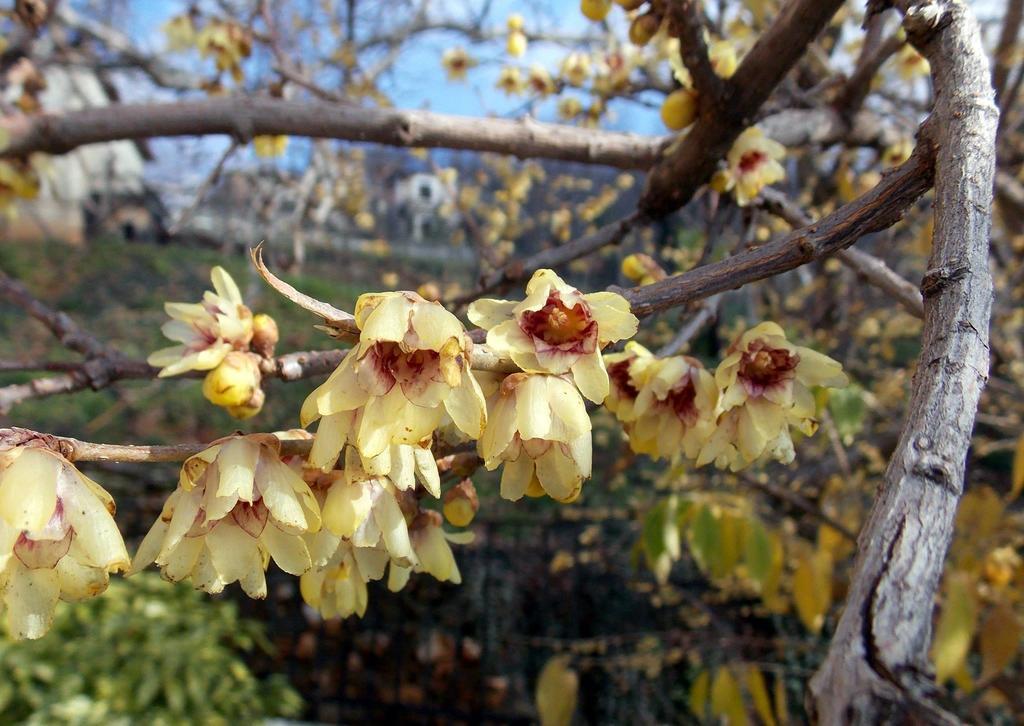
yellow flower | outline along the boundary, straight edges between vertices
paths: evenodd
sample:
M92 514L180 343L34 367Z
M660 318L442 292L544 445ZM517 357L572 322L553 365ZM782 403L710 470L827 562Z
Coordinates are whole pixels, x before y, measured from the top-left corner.
M913 152L914 146L913 141L908 138L901 138L900 140L886 148L883 152L881 158L883 166L888 167L898 166L908 160Z
M326 619L348 617L353 614L363 617L368 603L367 582L382 579L388 559L387 553L380 549L356 547L349 542L340 540L336 549L326 564L302 575L300 581L300 591L304 601Z
M738 65L738 60L735 47L729 40L716 40L708 43L708 55L712 68L719 77L728 79L733 75ZM677 38L669 38L665 43L664 47L675 79L685 88L693 88L692 77L682 60L680 42Z
M522 57L526 52L528 45L528 41L526 35L520 30L513 30L508 34L506 47L508 54L514 57Z
M762 188L785 178L785 171L779 162L785 155L785 147L764 135L758 127L751 127L741 134L731 148L727 156L728 169L718 178L719 190L724 191L733 190L738 204L743 207L750 204Z
M17 217L17 210L15 204L18 199L33 199L37 197L40 189L40 181L38 173L34 165L28 162L17 160L0 160L0 211L10 218Z
M626 343L625 351L605 355L604 360L610 381L609 393L604 402L605 407L615 415L619 421L625 423L634 421L636 417L634 409L640 390L645 380L645 370L657 360L650 351L634 341Z
M517 373L504 378L489 397L489 423L478 443L478 451L489 471L504 463L500 489L502 497L515 501L538 487L554 499L564 502L574 501L581 491L583 481L591 475L591 425L584 402L576 388L566 377L534 373Z
M16 638L40 638L49 630L58 599L78 602L106 591L109 573L124 570L129 564L128 554L112 516L115 508L112 498L103 488L83 475L60 455L41 448L18 447L0 453L0 592L5 608L8 631Z
M396 444L407 444L419 449L429 446L431 436L447 411L456 426L469 437L478 438L486 422L486 406L477 382L469 372L473 344L458 319L436 302L428 302L412 291L360 295L355 308L355 321L361 332L359 341L331 376L307 398L300 413L303 426L322 418L314 446L336 455L349 439L364 459L379 457ZM320 463L329 461L330 453L317 456Z
M530 67L527 80L527 84L531 92L541 97L546 97L557 91L557 86L547 70L542 66L538 64L532 64Z
M849 382L838 362L813 350L789 343L781 327L772 322L764 322L744 333L734 344L715 372L715 379L720 391L718 428L700 453L698 467L713 460L720 466L727 465L734 470L754 462L763 455L785 462L793 460L793 449L788 427L795 426L809 436L816 430L816 406L811 386L839 387Z
M416 556L415 563L411 565L403 565L392 559L389 570L388 589L396 593L404 587L412 572L425 572L441 582L461 583L461 575L449 543L468 544L474 540L473 532L450 533L443 530L441 515L435 511L421 511L415 518L410 526L410 535L413 548Z
M173 17L163 24L162 29L167 39L167 50L172 51L179 51L184 50L194 45L196 41L196 33L191 17L187 14L181 14Z
M310 554L302 535L320 530L321 514L313 493L299 474L280 459L278 438L265 435L238 435L226 438L185 461L179 477L179 485L166 502L160 517L144 538L132 562L131 573L138 572L155 561L165 578L175 582L191 577L195 588L216 594L236 580L251 598L266 597L265 569L271 557L283 571L300 576L313 566Z
M522 14L514 13L508 16L507 21L507 28L510 32L521 31L524 26L524 20Z
M288 145L289 137L286 135L258 135L253 137L252 141L256 155L265 158L273 158L283 155Z
M665 358L644 360L642 365L632 364L638 375L629 379L632 385L641 384L630 411L632 418L626 425L632 451L656 458L673 459L681 453L692 459L696 458L715 428L718 391L713 376L696 360L687 356L673 356ZM628 396L622 396L619 408L624 420L627 406L621 404Z
M562 61L561 68L561 76L572 86L580 87L584 85L591 71L591 65L590 56L582 52L572 52Z
M459 527L465 527L471 524L479 508L479 499L472 482L469 478L465 478L446 492L443 505L443 513L446 520L453 525Z
M920 76L927 76L930 72L930 65L927 59L918 52L913 46L906 43L897 54L895 59L899 76L904 80L909 81Z
M570 96L559 99L557 107L558 116L561 120L568 121L572 120L577 117L582 113L582 105L578 98Z
M215 292L206 291L201 303L165 303L165 310L172 319L161 327L164 336L181 344L153 352L146 361L151 365L162 368L159 377L178 375L191 370L210 370L218 366L230 350L246 350L253 336L253 315L243 303L239 289L228 273L218 265L210 272Z
M507 95L519 95L526 89L526 83L522 77L518 68L511 66L507 66L502 68L497 81L496 80L495 87L501 90Z
M442 55L441 62L449 81L465 81L468 70L476 65L476 61L461 47L446 49Z
M507 355L523 370L559 374L570 373L583 395L598 404L608 396L608 377L599 351L609 343L632 337L637 332L638 320L629 310L629 303L622 296L608 292L598 292L585 295L567 284L550 269L537 270L526 287L527 298L522 301L482 299L471 304L468 313L471 322L488 331L487 340L489 346L500 354Z
M251 37L249 32L237 23L212 20L197 35L195 43L203 58L213 56L218 71L229 71L236 82L242 81L241 61L251 54Z

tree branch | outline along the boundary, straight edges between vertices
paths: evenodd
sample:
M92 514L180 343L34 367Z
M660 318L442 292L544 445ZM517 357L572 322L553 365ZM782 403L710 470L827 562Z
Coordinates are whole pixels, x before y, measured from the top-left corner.
M295 101L263 97L231 97L169 103L128 104L30 116L6 117L2 123L10 133L10 142L0 156L21 156L31 152L64 153L83 145L123 139L226 134L246 142L254 135L279 134L369 142L405 147L435 147L504 153L522 158L545 158L605 165L625 169L644 169L653 164L667 143L667 139L538 122L528 118L517 120L452 116L423 111L365 108L310 101Z
M847 601L826 658L810 685L810 708L821 723L870 723L923 719L934 724L953 721L931 701L936 691L927 657L935 593L941 577L963 483L965 462L978 401L989 369L988 333L992 291L988 262L990 221L998 114L978 26L968 5L953 0L901 1L908 37L929 59L937 92L933 119L937 138L935 221L932 256L924 283L925 317L922 347L904 427L880 492L862 532Z
M931 187L935 151L929 137L929 131L927 123L919 135L919 141L912 156L902 165L886 173L875 188L812 225L795 230L783 238L753 249L646 286L617 290L630 301L634 314L641 317L779 274L830 255L851 245L864 235L887 228L897 221L908 207Z

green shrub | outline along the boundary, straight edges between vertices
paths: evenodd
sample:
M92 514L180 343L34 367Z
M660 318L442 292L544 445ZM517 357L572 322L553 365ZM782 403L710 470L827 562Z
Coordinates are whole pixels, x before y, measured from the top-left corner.
M144 573L129 579L114 578L107 593L90 601L59 607L52 631L41 640L17 642L0 639L0 718L4 723L97 725L116 726L123 724L226 724L277 716L295 716L302 711L302 699L280 674L261 680L248 667L244 654L271 649L259 623L239 617L234 603L207 599L187 586L165 583L157 575Z

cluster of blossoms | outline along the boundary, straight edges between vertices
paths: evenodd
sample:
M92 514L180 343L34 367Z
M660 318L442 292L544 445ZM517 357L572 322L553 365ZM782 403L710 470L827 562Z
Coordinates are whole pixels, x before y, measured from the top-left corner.
M211 403L223 407L235 418L249 418L261 410L265 400L260 367L261 360L272 358L278 338L277 324L270 316L263 314L254 315L243 302L239 288L227 272L219 266L213 268L211 275L214 291L206 291L200 303L165 303L165 311L172 318L161 327L163 335L179 344L153 352L147 360L150 365L161 368L160 377L176 376L191 371L208 371L203 384L203 393Z
M163 26L169 51L181 51L195 47L203 58L213 58L218 72L228 72L238 84L243 80L241 63L252 54L252 33L236 22L217 19L210 20L202 28L197 28L198 14L190 12L171 17Z
M712 376L698 361L685 355L657 358L637 344L629 344L625 352L605 356L613 386L606 405L624 425L634 452L672 460L684 455L700 466L710 463L735 471L767 458L789 463L794 457L791 427L808 436L816 432L816 404L811 389L816 386L839 387L848 383L839 363L813 350L791 344L778 324L766 321L745 332L731 347Z

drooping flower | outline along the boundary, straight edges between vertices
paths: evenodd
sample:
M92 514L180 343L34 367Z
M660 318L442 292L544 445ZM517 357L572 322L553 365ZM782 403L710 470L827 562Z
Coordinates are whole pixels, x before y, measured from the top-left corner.
M161 515L142 542L131 566L134 574L155 561L165 578L175 582L191 577L195 587L210 593L220 593L227 584L237 581L250 597L261 598L266 596L265 568L271 557L283 571L299 576L311 568L312 560L302 535L320 530L321 516L315 497L300 475L280 459L278 437L263 435L237 435L224 439L185 461L179 479L179 485L166 502Z
M468 70L476 65L476 61L461 47L453 47L445 50L441 58L441 63L446 73L447 80L452 81L465 81Z
M470 374L472 343L459 320L438 303L428 302L412 291L361 295L355 308L355 321L361 332L359 343L351 350L333 374L304 401L301 417L303 426L322 418L315 445L325 452L317 457L322 466L340 451L346 440L354 444L365 461L377 457L395 445L403 444L421 448L428 448L431 436L447 411L456 427L472 438L478 438L486 421L486 405L476 380Z
M386 551L380 548L357 547L345 540L339 540L334 552L326 563L302 575L300 579L300 591L304 601L326 619L348 617L353 614L363 617L368 603L367 582L382 579L389 558Z
M451 533L443 530L441 515L435 511L421 511L414 519L410 527L411 542L416 555L415 563L411 565L403 565L392 559L388 575L388 588L395 593L405 587L411 572L425 572L441 582L462 583L461 575L449 543L466 544L473 542L474 536L472 532Z
M656 458L672 459L682 453L691 459L696 457L714 429L718 391L713 377L699 361L688 356L672 356L656 359L642 368L642 385L632 407L632 420L627 426L632 451Z
M582 87L585 83L591 72L591 61L589 55L583 52L575 51L566 56L563 60L561 66L561 75L565 80L569 84L576 87Z
M218 366L231 350L246 350L253 336L253 315L244 304L239 289L228 273L218 265L211 270L211 278L215 291L206 291L200 303L165 303L165 310L172 319L164 324L161 329L164 335L180 344L153 352L148 359L148 364L162 368L159 377L178 375L191 370L210 370Z
M218 365L205 376L202 389L205 398L215 405L224 407L237 418L247 418L259 412L265 400L265 395L261 387L262 376L257 359L254 354L231 350Z
M58 600L75 601L87 599L106 591L110 573L128 568L129 559L124 543L113 519L114 503L109 494L60 455L38 447L17 447L0 453L0 591L5 608L8 631L15 637L35 639L43 636L50 627Z
M513 66L507 66L502 68L498 78L494 86L501 90L507 95L519 95L525 90L526 84L518 68Z
M772 322L764 322L745 332L730 348L730 354L720 363L714 375L720 392L718 428L699 455L698 466L711 461L726 463L734 469L753 462L764 455L786 462L793 460L793 451L789 428L794 425L808 435L814 432L816 406L811 388L815 386L839 387L847 384L847 378L838 362L811 349L790 344L780 326Z
M287 148L290 138L286 135L256 135L252 141L255 153L258 157L265 158L274 158L283 155Z
M657 360L650 351L634 341L626 343L624 351L605 355L604 360L610 382L609 393L604 402L605 407L622 423L631 422L636 419L634 408L645 379L645 370Z
M550 269L537 270L526 287L527 298L522 301L483 299L473 302L468 312L471 321L488 331L487 344L499 354L508 355L522 370L558 374L571 373L576 384L585 396L596 403L602 402L608 394L608 378L600 350L609 343L631 337L637 330L638 320L629 310L629 304L622 296L608 292L584 294L567 284Z
M785 171L779 162L785 155L785 147L777 142L769 138L757 127L750 127L743 132L734 143L727 156L728 168L715 174L711 184L718 192L733 191L739 206L748 206L763 188L785 178Z
M504 464L500 489L502 497L515 501L527 494L538 496L544 493L559 501L572 502L580 495L583 481L591 475L591 423L583 400L578 391L566 377L539 373L516 373L506 377L499 383L492 381L493 392L489 397L489 423L478 443L478 450L488 471Z
M550 74L541 64L532 64L529 69L527 80L527 85L532 93L542 98L549 96L557 91L557 86Z

